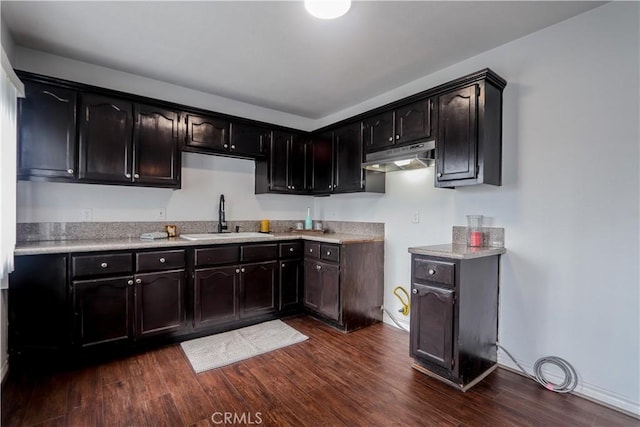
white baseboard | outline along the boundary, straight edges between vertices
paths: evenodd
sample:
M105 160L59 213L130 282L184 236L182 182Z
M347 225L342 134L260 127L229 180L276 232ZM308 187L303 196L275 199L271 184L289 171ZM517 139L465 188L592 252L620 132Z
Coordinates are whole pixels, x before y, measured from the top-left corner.
M578 383L576 389L571 393L586 399L626 414L632 417L640 419L640 403L619 394L595 385L587 383L578 378ZM505 353L500 350L498 352L498 364L502 367L519 374L524 375L522 372ZM546 379L554 383L561 383L564 378L557 374L548 370L543 367L543 373ZM533 374L533 364L518 360L518 362L529 374Z

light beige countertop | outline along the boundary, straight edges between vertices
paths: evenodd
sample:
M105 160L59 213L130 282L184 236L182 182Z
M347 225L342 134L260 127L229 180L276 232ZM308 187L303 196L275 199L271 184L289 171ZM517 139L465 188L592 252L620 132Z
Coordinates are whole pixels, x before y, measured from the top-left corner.
M506 253L506 249L502 247L471 247L464 244L455 244L446 244L425 246L413 247L408 248L408 252L414 254L439 257L455 259L468 259L499 255Z
M337 233L315 234L287 233L276 233L258 237L251 237L241 236L237 238L227 237L223 239L197 240L186 240L179 237L153 240L145 240L138 238L101 239L73 240L59 240L18 242L14 252L15 256L79 252L85 252L119 250L144 249L179 247L206 246L236 243L244 243L299 240L305 240L337 244L347 244L384 241L384 236L375 236Z

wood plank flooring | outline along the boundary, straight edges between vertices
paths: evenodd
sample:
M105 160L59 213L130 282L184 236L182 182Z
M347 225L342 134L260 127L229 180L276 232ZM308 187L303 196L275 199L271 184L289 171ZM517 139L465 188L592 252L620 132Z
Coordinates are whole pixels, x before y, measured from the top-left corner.
M307 341L231 365L196 375L177 344L101 364L76 369L51 372L11 372L2 389L2 426L205 426L230 425L307 426L587 426L639 426L638 420L572 395L555 394L544 389L535 382L500 368L470 391L463 393L415 371L408 353L408 334L381 323L349 334L342 334L309 317L301 316L284 321L311 338Z

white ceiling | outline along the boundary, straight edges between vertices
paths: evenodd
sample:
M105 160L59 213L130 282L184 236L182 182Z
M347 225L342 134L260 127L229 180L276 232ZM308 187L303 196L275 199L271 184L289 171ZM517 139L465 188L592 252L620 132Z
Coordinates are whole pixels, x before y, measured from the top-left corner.
M0 5L3 20L18 45L175 84L248 103L313 119L318 119L337 112L465 59L598 6L603 2L554 1L512 1L508 2L458 1L355 1L347 15L332 21L319 20L308 15L301 1L109 2L3 1Z

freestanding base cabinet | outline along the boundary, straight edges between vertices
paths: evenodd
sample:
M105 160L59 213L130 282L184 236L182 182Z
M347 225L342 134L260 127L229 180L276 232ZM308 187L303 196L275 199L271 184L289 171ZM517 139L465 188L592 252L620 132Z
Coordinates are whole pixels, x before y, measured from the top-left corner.
M466 247L459 248L463 253L453 250L452 257L423 255L431 252L422 248L409 248L412 255L411 318L410 353L414 360L414 368L426 374L437 378L465 391L494 370L497 362L498 294L499 258L504 249L496 250L487 249L484 255L480 252L465 255Z

